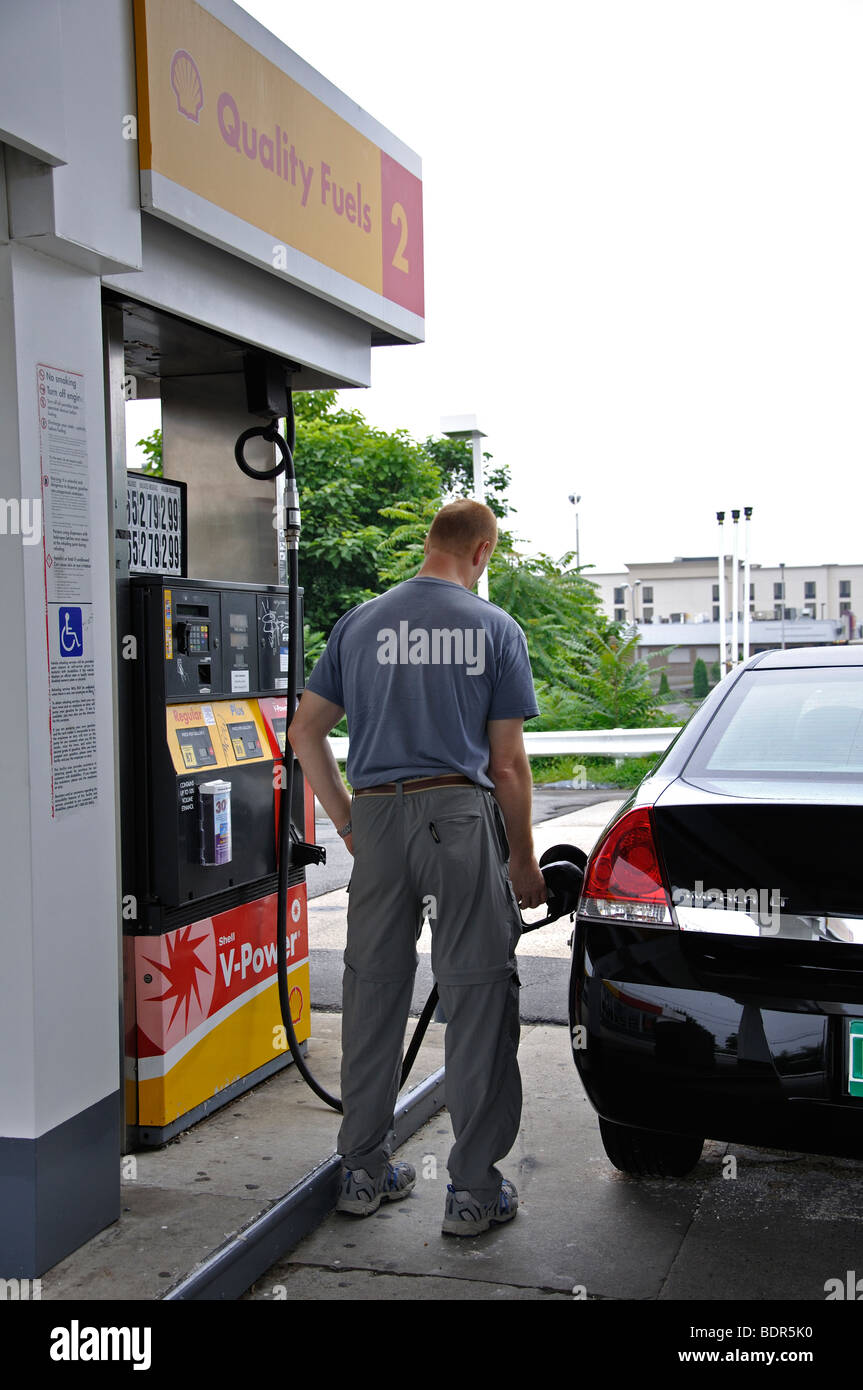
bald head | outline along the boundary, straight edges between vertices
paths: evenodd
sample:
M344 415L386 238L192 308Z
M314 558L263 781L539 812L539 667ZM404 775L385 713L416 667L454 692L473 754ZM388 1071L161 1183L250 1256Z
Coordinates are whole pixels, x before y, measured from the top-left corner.
M460 560L470 560L484 541L489 543L489 556L497 544L497 520L490 508L471 499L460 499L443 507L434 518L427 537L426 552L441 551Z

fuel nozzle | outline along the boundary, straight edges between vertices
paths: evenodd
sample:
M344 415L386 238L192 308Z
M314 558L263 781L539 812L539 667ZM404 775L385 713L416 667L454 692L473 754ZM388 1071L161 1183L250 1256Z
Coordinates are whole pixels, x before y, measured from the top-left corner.
M289 548L298 548L301 526L301 522L298 491L295 477L291 474L286 477L284 483L284 527L286 542Z
M523 931L527 932L548 924L566 915L572 916L577 909L584 880L584 871L587 861L587 854L576 846L564 843L551 847L542 854L538 863L547 888L547 916L537 922L523 922Z

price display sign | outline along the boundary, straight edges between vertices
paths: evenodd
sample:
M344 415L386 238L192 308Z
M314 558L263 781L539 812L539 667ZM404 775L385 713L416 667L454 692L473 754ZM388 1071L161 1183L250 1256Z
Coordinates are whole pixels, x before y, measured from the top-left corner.
M161 574L185 577L187 561L186 483L129 472L127 476L127 527L129 534L129 574Z

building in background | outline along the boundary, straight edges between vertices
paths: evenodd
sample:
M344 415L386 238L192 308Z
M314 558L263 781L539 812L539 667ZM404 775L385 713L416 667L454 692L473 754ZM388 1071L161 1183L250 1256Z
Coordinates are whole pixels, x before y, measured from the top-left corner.
M719 625L720 599L717 556L677 557L673 561L628 564L623 572L593 574L607 617L638 627L641 637L639 655L657 669L667 665L669 685L679 687L691 684L693 664L700 657L709 665L719 660ZM748 599L750 622L750 654L770 648L828 644L857 639L863 635L856 613L863 611L863 564L828 563L821 565L767 567L752 563ZM733 560L727 555L725 563L726 636L730 653L733 577ZM740 560L737 595L738 627L741 644L744 602L743 564ZM670 646L674 649L663 657L659 653Z

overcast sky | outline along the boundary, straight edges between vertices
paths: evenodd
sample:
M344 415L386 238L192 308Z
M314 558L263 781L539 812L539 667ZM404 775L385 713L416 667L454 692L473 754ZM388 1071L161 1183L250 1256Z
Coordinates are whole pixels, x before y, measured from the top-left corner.
M519 6L448 0L422 6L379 0L294 6L278 0L245 0L243 7L416 151L423 160L427 343L373 350L371 390L345 393L376 426L407 428L417 439L438 431L443 414L475 413L496 461L510 465L517 529L529 548L557 556L575 544L571 492L580 493L581 560L605 571L630 562L717 553L716 509L753 505L752 559L764 563L861 562L860 507L863 430L863 0L538 0Z

